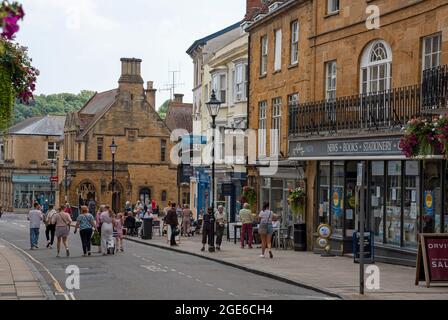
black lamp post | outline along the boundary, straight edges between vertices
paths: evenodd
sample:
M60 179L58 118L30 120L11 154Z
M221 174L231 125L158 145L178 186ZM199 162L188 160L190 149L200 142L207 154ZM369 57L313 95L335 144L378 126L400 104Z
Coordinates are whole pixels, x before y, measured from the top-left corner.
M68 168L70 164L70 159L69 161L68 156L66 156L66 158L64 160L63 165L65 173L65 203L67 203L68 199Z
M115 155L117 151L118 146L115 144L115 140L113 138L110 148L112 156L112 183L111 181L112 187L112 209L115 214L116 212L116 208L115 189Z
M50 180L50 201L49 199L50 204L54 205L53 187L53 179L55 167L56 162L53 158L50 162L51 169Z
M212 204L213 211L211 219L211 230L209 244L209 252L215 252L214 240L215 220L214 216L215 212L215 139L216 121L216 117L218 116L221 103L216 97L215 89L212 91L211 100L207 103L206 103L209 114L212 118L212 131L213 129L212 138L212 186L211 190L212 190L211 194Z

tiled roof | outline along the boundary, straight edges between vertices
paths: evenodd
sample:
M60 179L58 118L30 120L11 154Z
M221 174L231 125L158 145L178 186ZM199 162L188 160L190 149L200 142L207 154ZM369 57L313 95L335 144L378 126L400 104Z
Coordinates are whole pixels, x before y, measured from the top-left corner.
M55 136L59 136L63 135L64 131L64 127L66 116L54 116L48 115L46 116L36 117L28 119L12 127L8 131L8 133L14 135L36 135Z
M78 112L81 114L89 114L94 115L100 112L105 108L109 106L115 101L118 90L119 89L115 89L111 90L95 94L90 101L88 101L86 105Z
M169 105L166 117L165 122L169 129L172 131L176 129L184 129L191 133L193 128L192 119L192 108L193 108L192 104L175 102L171 101Z

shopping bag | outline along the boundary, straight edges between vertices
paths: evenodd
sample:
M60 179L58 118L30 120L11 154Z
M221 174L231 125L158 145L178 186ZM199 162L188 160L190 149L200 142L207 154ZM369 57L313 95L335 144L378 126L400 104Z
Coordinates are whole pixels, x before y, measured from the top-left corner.
M101 237L98 231L94 231L94 232L91 239L91 244L94 246L100 246L101 244Z

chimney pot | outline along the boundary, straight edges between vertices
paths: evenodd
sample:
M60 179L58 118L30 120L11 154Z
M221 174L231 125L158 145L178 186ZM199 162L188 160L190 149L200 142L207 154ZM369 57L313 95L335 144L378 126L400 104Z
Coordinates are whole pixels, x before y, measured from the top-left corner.
M174 101L177 103L183 103L183 100L184 94L174 94Z

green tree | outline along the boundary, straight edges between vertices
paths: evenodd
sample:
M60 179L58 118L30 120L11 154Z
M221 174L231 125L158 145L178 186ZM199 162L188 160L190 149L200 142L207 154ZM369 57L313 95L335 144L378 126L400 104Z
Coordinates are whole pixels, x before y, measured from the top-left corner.
M169 104L171 101L172 100L167 100L159 107L158 112L158 113L162 119L165 119L168 111Z

